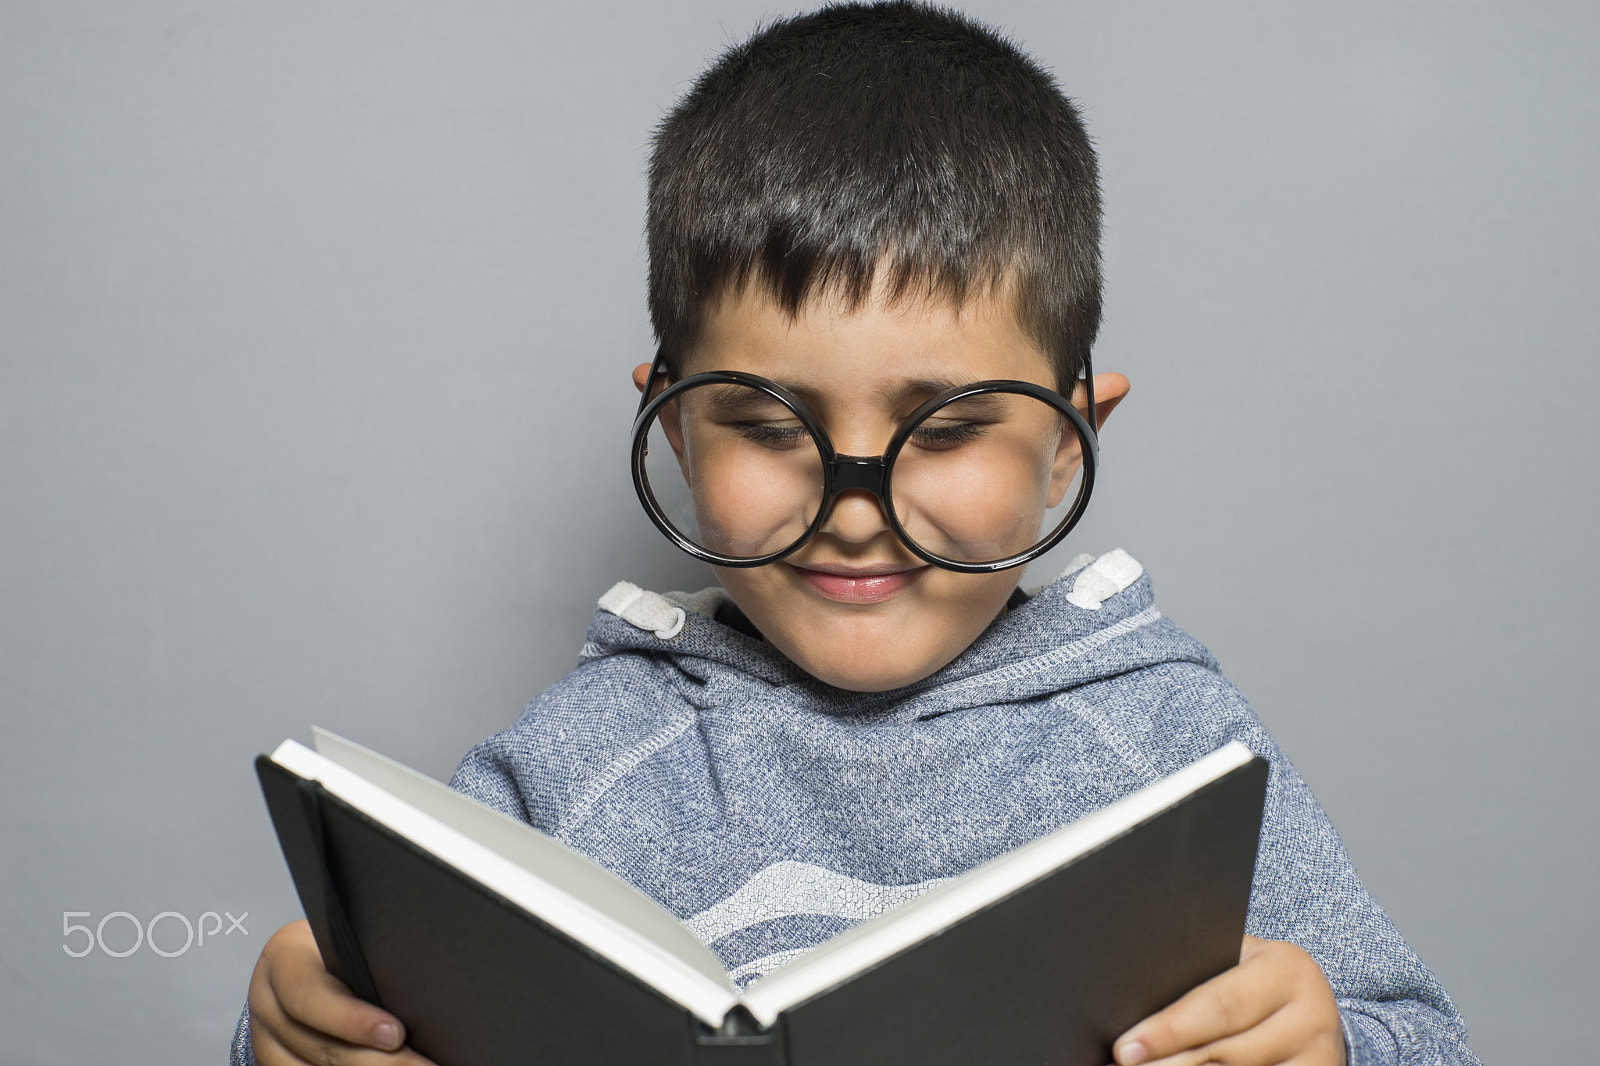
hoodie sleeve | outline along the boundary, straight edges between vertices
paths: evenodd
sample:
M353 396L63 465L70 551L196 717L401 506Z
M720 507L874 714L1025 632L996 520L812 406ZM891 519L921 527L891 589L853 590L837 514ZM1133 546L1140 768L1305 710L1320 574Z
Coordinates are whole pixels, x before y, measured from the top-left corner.
M1331 822L1292 765L1257 724L1258 749L1273 762L1247 928L1254 936L1295 942L1313 956L1323 968L1341 1008L1350 1065L1447 1063L1477 1066L1478 1061L1467 1046L1463 1019L1436 978L1420 961L1360 881Z
M1295 942L1320 964L1340 1007L1350 1066L1480 1066L1468 1043L1464 1021L1442 986L1411 949L1362 884L1334 827L1313 794L1238 692L1218 675L1206 670L1203 717L1218 727L1217 733L1199 739L1202 747L1239 739L1272 763L1246 931L1260 938Z
M564 821L581 802L600 774L622 765L618 760L668 725L678 729L693 713L663 677L669 668L647 654L609 653L589 659L529 703L509 727L484 739L465 754L449 782L450 787L499 812L559 838Z
M237 1023L229 1059L230 1066L255 1066L255 1062L249 1020L249 1008L246 1004Z
M507 750L506 742L507 734L497 734L478 743L465 755L448 783L450 787L494 810L545 830L547 823L536 797L529 795L519 783L514 752Z

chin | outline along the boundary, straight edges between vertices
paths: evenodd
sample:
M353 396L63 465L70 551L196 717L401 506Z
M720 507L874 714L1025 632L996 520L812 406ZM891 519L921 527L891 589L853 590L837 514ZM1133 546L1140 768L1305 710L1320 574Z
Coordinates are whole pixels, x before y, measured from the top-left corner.
M778 648L814 678L840 689L859 692L881 692L899 688L921 681L948 663L959 651L949 654L907 647L904 641L885 641L837 640L815 648ZM841 647L851 647L853 654L844 658L838 653Z
M843 690L859 692L883 692L909 685L931 674L933 670L904 674L895 674L891 675L880 672L853 673L830 676L819 670L809 667L803 667L813 676L832 686Z
M773 646L815 679L842 690L880 693L920 682L955 659L997 614L1015 584L1015 577L973 579L966 575L925 572L913 586L877 604L843 604L818 596L788 567L716 570L717 576L742 611Z

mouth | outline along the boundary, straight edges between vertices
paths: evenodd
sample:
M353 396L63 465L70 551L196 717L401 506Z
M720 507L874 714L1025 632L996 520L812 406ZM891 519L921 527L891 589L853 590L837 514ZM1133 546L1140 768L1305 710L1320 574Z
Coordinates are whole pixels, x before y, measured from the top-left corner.
M804 566L790 563L791 567L809 587L828 599L841 603L860 604L878 603L888 599L912 585L930 567L926 564L913 566L897 563L857 566L837 564L815 563Z

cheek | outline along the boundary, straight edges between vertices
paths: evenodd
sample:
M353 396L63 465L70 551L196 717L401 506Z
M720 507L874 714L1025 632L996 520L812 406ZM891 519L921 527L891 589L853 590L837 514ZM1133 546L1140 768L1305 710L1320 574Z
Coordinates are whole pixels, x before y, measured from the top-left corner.
M821 495L820 465L800 456L766 453L746 447L690 448L686 462L696 517L707 547L725 555L754 557L782 550L804 535L817 513Z
M1055 486L1050 466L1055 454L1041 455L1036 448L1021 454L1002 455L990 449L945 455L930 460L897 463L893 490L896 515L914 539L930 550L949 558L977 562L1002 558L1025 550L1036 541Z

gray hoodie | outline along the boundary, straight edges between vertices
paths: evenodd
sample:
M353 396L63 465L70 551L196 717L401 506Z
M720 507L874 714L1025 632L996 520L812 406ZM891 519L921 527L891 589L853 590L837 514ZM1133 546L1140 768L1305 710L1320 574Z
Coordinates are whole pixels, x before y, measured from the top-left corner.
M1141 566L1120 550L1094 560L1081 556L1062 577L1004 613L957 659L917 684L885 693L851 693L817 682L760 639L719 591L661 597L622 585L603 598L574 671L531 703L514 725L471 749L451 786L564 841L631 882L672 911L719 954L736 981L751 981L837 933L1001 853L1108 804L1234 739L1272 763L1247 931L1256 936L1298 943L1318 961L1339 999L1350 1063L1473 1063L1461 1016L1360 883L1325 813L1207 650L1159 613ZM242 1018L233 1062L249 1063L248 1028Z

